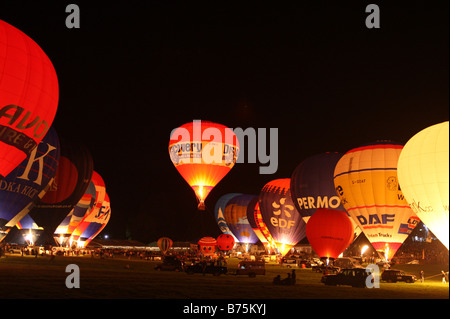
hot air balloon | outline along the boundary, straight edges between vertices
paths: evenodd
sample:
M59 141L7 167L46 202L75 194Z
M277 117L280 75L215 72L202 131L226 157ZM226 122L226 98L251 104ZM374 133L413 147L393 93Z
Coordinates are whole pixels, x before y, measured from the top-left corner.
M248 252L249 245L254 244L258 241L258 237L254 232L247 218L247 208L251 201L259 196L253 195L244 194L236 196L229 200L225 208L224 215L226 221L229 228L233 234L244 247Z
M266 237L263 232L258 225L257 221L256 220L256 213L255 212L259 211L259 197L255 196L249 203L247 207L247 218L248 222L252 228L253 231L265 248L267 252L268 251L270 250L269 243L268 239Z
M334 260L349 246L353 239L353 225L346 212L345 211L322 208L318 208L311 217L306 225L306 235L309 242L314 250L319 256L320 258Z
M32 218L27 214L17 223L15 228L13 227L5 239L5 241L11 242L19 244L25 244L33 246L43 232L43 228L38 226Z
M235 242L234 237L228 234L222 234L218 236L216 240L218 249L224 251L228 251L234 248Z
M259 196L257 201L254 207L253 214L253 219L249 216L249 211L247 212L249 221L252 225L252 219L255 223L257 227L266 240L262 240L260 239L268 253L271 254L274 250L278 249L276 244L272 236L269 231L269 230L262 217L262 215L260 209L259 200ZM258 232L255 231L255 232L258 236Z
M237 137L231 129L221 124L205 121L196 120L183 125L172 131L169 144L169 152L171 160L178 171L194 191L199 203L198 207L201 211L206 209L204 201L213 188L219 183L235 164L239 151L239 143Z
M72 233L70 240L77 242L77 246L82 246L84 239L82 235L91 223L95 221L101 214L101 210L106 196L106 192L105 183L102 177L95 171L93 171L92 178L91 180L94 184L96 191L95 202L90 212L87 213Z
M268 183L263 187L259 196L259 204L263 221L266 224L271 235L276 244L280 254L284 256L289 250L306 236L305 229L306 224L296 209L292 200L290 192L290 178L283 178L274 180Z
M105 193L100 209L96 210L96 214L90 213L92 214L85 215L85 217L76 229L82 224L87 224L87 226L81 234L77 239L77 243L79 247L85 248L89 243L93 239L100 233L110 220L111 214L111 209L109 195Z
M343 154L336 152L327 152L311 156L302 161L296 168L292 174L291 179L291 193L292 199L298 211L302 216L304 221L307 223L309 219L317 209L322 208L332 209L346 212L354 227L357 236L361 231L342 205L339 197L336 193L333 177L334 177L334 170L337 163Z
M158 239L157 244L160 250L163 254L167 254L165 253L172 247L173 243L173 242L170 238L166 237L162 237Z
M334 174L334 181L337 192L346 210L361 229L376 250L384 251L387 259L390 260L401 245L420 221L416 214L412 211L405 199L397 181L397 163L403 145L390 141L380 141L375 143L365 145L348 151L337 163Z
M68 242L73 232L86 215L91 212L95 203L96 195L95 184L91 181L86 191L80 200L77 204L69 213L66 217L57 228L54 233L54 238L57 243L61 246L65 246L68 244L69 247L71 247L73 243Z
M0 20L0 149L0 179L4 178L20 164L42 140L50 128L56 113L59 95L58 79L54 68L50 60L40 47L30 38L22 32L4 21Z
M200 252L205 256L212 256L215 252L217 244L217 242L215 238L211 237L202 237L198 242L198 244L200 248Z
M398 162L398 178L403 193L408 203L421 220L446 247L449 248L449 122L447 121L442 123L431 126L419 132L408 141L400 154Z
M312 156L302 161L296 168L292 174L291 179L291 193L292 199L297 210L302 216L306 223L318 208L331 208L343 211L346 211L341 204L339 196L336 193L333 180L335 166L343 154L335 152L328 152Z
M215 215L216 221L219 227L223 234L227 234L233 237L235 242L239 242L235 236L233 234L229 228L224 217L224 213L226 205L230 199L236 196L241 195L243 195L240 193L231 193L221 196L217 201L215 207Z
M52 127L48 132L43 140L39 144L27 157L24 161L20 164L4 178L0 182L0 242L9 230L21 221L31 210L36 200L43 197L49 186L53 181L56 174L60 153L60 149L58 135Z
M29 213L32 218L36 221L38 225L42 226L47 234L52 237L57 227L80 200L88 187L93 173L93 161L89 151L84 146L73 141L69 141L60 137L61 153L54 182L43 198L41 199Z

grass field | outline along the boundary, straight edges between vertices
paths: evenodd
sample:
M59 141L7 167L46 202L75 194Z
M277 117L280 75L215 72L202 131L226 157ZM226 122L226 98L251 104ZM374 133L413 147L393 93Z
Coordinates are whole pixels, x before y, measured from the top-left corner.
M153 269L157 262L114 258L104 259L85 257L67 257L59 256L52 260L48 257L10 256L0 258L0 299L15 298L64 299L68 298L99 299L228 299L399 299L449 299L449 285L441 283L441 276L426 279L425 283L380 283L380 288L355 288L348 286L326 286L320 282L321 274L308 269L296 269L297 281L295 286L274 286L271 280L279 273L283 279L291 269L274 264L266 264L266 275L253 278L229 274L218 276L196 274L191 275L181 272L157 271ZM434 265L399 265L395 267L417 275L422 268L427 278L437 274L443 270L448 271L448 266ZM66 266L70 264L77 264L80 270L80 288L67 288L65 283L67 275ZM239 259L229 259L228 264L229 273L234 272Z

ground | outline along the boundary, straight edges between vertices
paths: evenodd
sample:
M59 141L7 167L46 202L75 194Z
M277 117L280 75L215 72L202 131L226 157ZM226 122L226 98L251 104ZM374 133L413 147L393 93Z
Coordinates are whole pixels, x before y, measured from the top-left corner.
M53 260L48 257L15 256L9 255L0 259L0 298L28 299L79 298L88 299L92 298L99 299L222 299L392 299L449 299L449 285L442 283L439 274L443 269L448 272L448 265L398 265L397 268L416 275L423 269L426 277L425 283L416 282L412 284L400 283L381 283L379 289L355 288L348 286L329 287L320 282L321 274L308 269L296 269L297 281L294 286L273 286L272 279L279 274L283 280L292 269L275 264L266 264L266 275L253 278L232 275L239 260L234 258L229 259L228 264L229 274L216 277L211 275L202 276L201 274L189 275L181 272L157 271L153 269L157 262L137 259L115 258L68 257L58 256ZM65 269L70 264L78 265L80 270L80 288L66 288L66 278L72 274Z

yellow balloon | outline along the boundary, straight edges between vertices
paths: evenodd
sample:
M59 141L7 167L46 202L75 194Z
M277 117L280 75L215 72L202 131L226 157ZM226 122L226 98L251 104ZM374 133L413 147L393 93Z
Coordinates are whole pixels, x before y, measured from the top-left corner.
M398 163L398 175L400 186L407 201L415 212L423 222L446 247L449 248L449 122L447 121L442 123L431 126L419 132L410 139L405 145L400 155Z
M355 222L362 230L374 248L385 252L387 259L391 259L402 244L419 222L419 219L409 206L398 184L397 173L397 163L403 145L389 141L381 141L352 149L342 156L336 165L334 173L334 185L344 207Z

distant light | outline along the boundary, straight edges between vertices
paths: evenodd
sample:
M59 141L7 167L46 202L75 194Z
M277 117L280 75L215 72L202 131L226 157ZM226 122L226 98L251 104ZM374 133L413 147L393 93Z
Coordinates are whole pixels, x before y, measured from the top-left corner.
M108 239L109 237L110 236L105 234L104 237L104 239Z
M361 256L364 254L369 247L368 245L364 245L361 249Z

